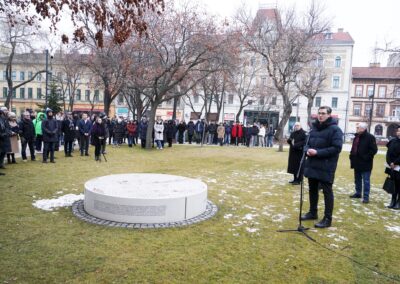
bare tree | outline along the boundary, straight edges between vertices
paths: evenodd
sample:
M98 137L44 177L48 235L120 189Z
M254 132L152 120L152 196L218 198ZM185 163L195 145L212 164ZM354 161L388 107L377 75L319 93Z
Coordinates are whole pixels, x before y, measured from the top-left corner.
M35 37L34 29L30 26L22 23L16 24L4 17L0 17L0 45L3 49L8 51L8 55L2 61L4 60L6 67L5 74L5 78L7 82L8 88L8 93L6 98L5 105L8 109L10 106L13 94L16 90L18 88L34 80L38 76L42 73L46 73L46 70L40 70L33 73L31 77L29 77L16 85L14 85L13 71L13 67L15 56L18 51L26 51L31 49L31 43ZM39 57L35 57L36 60Z
M292 111L292 103L297 98L297 94L293 90L294 85L296 78L313 58L315 53L314 47L318 45L317 36L328 30L328 23L321 19L321 10L313 1L305 17L302 19L297 18L295 9L291 9L284 12L279 12L273 9L273 14L264 14L264 10L260 10L255 19L250 21L249 17L242 13L239 18L244 25L244 41L249 51L259 54L266 60L266 70L281 98L283 103L283 112L275 136L279 141L279 150L283 152L283 141L284 127L288 121Z
M297 89L300 94L307 98L307 112L308 118L307 123L310 128L312 122L311 119L311 110L313 105L314 99L323 87L325 79L326 81L327 76L325 72L322 68L316 66L312 66L312 67L305 69L298 77L296 84Z

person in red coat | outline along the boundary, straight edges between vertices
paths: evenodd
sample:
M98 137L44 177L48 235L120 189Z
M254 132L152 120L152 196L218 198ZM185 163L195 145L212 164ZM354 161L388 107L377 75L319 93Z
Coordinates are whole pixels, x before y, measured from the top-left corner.
M132 147L132 143L134 145L136 145L134 137L135 137L137 129L137 125L134 123L133 119L129 119L131 120L127 123L126 129L127 127L128 139L128 146L131 147Z
M234 123L234 125L232 127L232 131L231 133L234 140L235 145L238 146L240 142L242 137L243 137L243 130L242 125L237 122L238 123Z

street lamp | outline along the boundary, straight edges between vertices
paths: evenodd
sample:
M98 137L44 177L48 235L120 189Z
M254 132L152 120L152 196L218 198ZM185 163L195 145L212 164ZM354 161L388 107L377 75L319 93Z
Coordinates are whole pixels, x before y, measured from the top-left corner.
M45 92L45 110L47 109L48 99L48 71L48 58L49 52L47 48L46 50L46 75Z
M373 113L374 102L375 92L375 87L376 83L374 81L373 87L373 91L371 96L369 96L369 99L373 99L371 101L371 106L370 110L369 117L368 132L370 133L372 121Z

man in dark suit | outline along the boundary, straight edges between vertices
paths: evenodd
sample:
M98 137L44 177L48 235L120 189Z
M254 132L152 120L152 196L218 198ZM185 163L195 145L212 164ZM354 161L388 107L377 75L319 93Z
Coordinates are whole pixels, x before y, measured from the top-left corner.
M315 224L315 228L324 228L331 227L334 202L334 196L332 188L339 155L341 151L343 142L343 134L341 130L337 125L337 121L331 117L332 109L327 106L321 106L318 110L318 117L317 121L313 123L309 138L307 154L304 171L304 176L308 178L309 189L310 211L300 218L303 220L313 220L318 219L318 200L319 188L323 191L325 206L324 216L321 221Z
M367 131L367 123L362 122L357 125L356 130L355 138L354 138L351 150L350 155L351 168L354 169L355 189L356 192L349 198L363 198L363 203L369 203L370 183L370 177L373 165L373 161L374 157L377 152L377 148L376 141L375 137ZM364 186L364 191L362 190Z

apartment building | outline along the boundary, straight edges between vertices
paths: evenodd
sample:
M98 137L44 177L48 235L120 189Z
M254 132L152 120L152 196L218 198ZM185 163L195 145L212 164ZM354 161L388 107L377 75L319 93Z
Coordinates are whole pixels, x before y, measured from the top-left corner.
M368 123L371 133L379 137L394 137L398 125L400 125L400 67L380 67L380 63L373 63L368 67L352 67L352 86L349 119L349 132L355 132L355 127L358 122L364 122Z

